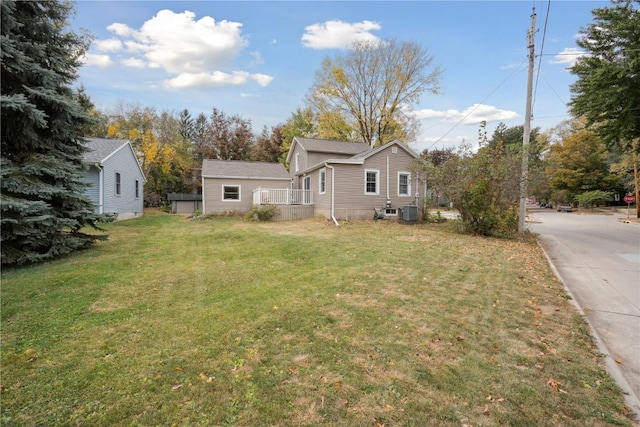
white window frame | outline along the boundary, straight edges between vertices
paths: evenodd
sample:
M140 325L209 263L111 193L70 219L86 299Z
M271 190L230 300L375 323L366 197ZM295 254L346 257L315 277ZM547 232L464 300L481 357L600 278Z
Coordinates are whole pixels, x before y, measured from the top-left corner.
M241 185L233 185L235 184L225 185L223 184L221 187L221 197L223 202L240 202L241 200ZM238 199L225 198L225 187L236 187L238 190Z
M411 189L411 173L409 172L404 171L400 171L398 172L397 191L397 195L400 197L411 197L412 192ZM401 181L401 176L407 176L407 192L405 193L401 193L401 189L400 187Z
M319 194L325 194L326 192L326 168L322 168L319 172L319 183L318 187L319 191Z
M300 154L299 152L295 154L295 172L299 172L300 168Z
M365 169L364 172L364 194L367 195L379 195L380 193L380 171L375 169ZM367 176L370 172L375 174L375 192L371 192L367 191Z
M115 195L117 196L121 196L122 194L122 174L119 172L115 172L115 181L114 185Z

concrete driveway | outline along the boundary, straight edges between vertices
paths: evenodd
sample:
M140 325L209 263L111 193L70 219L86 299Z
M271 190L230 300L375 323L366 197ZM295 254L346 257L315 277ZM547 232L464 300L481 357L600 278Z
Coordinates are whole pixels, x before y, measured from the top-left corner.
M620 214L606 215L557 212L549 210L534 210L530 212L528 228L538 234L539 240L549 259L551 264L586 317L591 326L610 373L624 391L627 405L640 418L640 223L623 223L627 216Z

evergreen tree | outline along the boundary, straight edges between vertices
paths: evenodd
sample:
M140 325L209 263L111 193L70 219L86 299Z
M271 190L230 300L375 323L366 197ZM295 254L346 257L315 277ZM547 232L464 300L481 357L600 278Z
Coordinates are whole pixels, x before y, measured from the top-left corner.
M84 194L82 156L85 149L76 132L90 120L74 96L71 84L75 79L80 57L87 45L85 37L67 30L67 20L73 8L69 3L53 1L20 1L2 0L1 5L1 64L2 76L1 99L1 163L0 167L2 264L9 265L37 262L87 247L93 242L106 236L89 235L80 231L84 226L96 228L102 216L94 214L92 204Z

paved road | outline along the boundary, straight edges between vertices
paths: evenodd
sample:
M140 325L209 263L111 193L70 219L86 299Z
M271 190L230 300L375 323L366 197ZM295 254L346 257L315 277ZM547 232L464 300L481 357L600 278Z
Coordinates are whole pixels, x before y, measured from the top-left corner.
M543 210L534 211L530 215L529 229L539 235L539 239L551 262L576 302L581 308L594 331L601 350L605 355L608 370L624 391L627 405L640 417L640 224L619 221L626 215L594 215Z

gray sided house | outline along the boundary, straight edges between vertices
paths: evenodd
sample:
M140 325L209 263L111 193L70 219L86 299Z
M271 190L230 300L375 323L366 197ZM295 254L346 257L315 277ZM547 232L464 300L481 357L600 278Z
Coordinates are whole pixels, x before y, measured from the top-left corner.
M291 178L282 164L261 162L240 161L210 160L204 159L202 166L202 210L205 214L209 213L239 211L249 211L254 204L275 203L276 191L288 192L291 186ZM260 189L273 189L274 191L271 195ZM258 203L253 202L259 199Z
M409 220L417 220L423 201L423 191L419 181L413 177L410 171L410 165L419 155L397 139L380 147L370 148L369 144L339 141L332 141L295 137L292 142L287 158L294 188L313 191L315 215L320 214L333 220L373 219L374 209L385 211L387 218L394 218Z
M130 142L126 140L86 138L87 151L83 157L86 172L83 181L90 185L86 190L87 195L94 205L97 213L112 214L118 219L127 219L143 215L144 197L144 185L146 181L135 152Z

